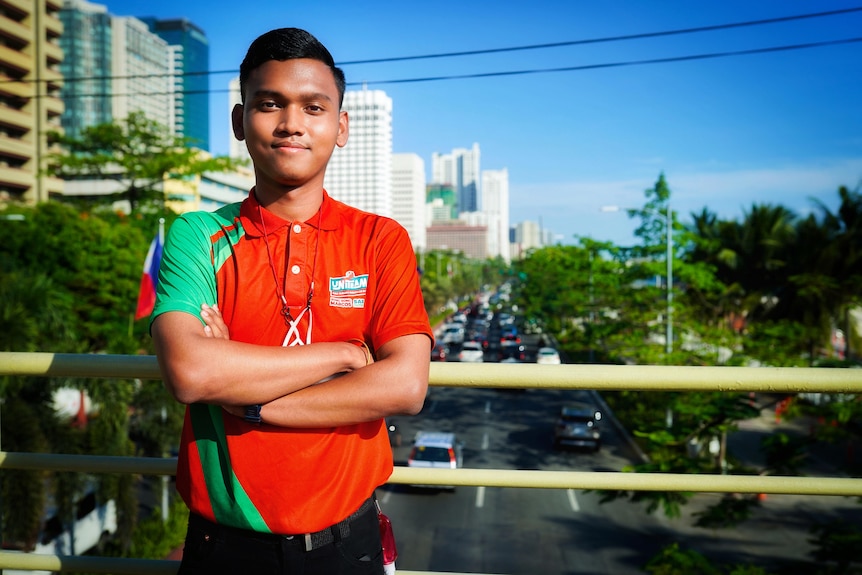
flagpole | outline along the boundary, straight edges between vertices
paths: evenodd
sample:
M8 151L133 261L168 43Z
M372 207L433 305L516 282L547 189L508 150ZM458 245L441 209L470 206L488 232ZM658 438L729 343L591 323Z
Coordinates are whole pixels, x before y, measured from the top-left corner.
M164 246L164 230L165 218L161 217L163 218L159 218L159 240L161 245Z

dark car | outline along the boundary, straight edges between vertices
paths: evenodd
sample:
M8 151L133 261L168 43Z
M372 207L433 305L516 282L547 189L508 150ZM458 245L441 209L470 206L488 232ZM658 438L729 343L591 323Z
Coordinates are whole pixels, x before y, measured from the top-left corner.
M431 361L447 361L449 357L450 353L450 349L448 345L439 342L435 344L435 345L431 352Z
M498 353L498 361L503 362L507 360L515 360L521 362L525 361L526 355L526 347L518 341L518 342L511 340L502 340Z
M558 448L566 446L590 448L594 453L601 449L601 432L598 424L602 418L602 413L595 406L585 403L573 403L562 408L560 415L555 424L554 431L554 446Z

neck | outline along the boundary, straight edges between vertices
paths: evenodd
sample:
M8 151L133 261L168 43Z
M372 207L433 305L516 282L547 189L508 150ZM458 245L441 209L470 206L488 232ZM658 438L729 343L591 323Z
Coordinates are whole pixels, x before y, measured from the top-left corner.
M305 191L300 188L295 188L288 191L282 191L276 195L269 194L257 186L254 193L260 205L272 213L287 221L306 221L319 211L323 198L323 191L320 187L315 191Z

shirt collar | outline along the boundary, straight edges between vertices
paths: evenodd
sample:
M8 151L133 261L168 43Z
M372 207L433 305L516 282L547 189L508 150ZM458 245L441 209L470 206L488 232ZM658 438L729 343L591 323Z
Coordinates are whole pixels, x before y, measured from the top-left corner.
M264 233L264 224L267 233L271 234L293 223L278 216L260 205L252 188L249 192L248 196L242 203L240 210L240 216L245 232L253 236L263 237ZM324 189L322 202L318 212L305 221L306 225L317 228L327 231L332 231L337 229L338 216L336 206L337 202L330 197Z

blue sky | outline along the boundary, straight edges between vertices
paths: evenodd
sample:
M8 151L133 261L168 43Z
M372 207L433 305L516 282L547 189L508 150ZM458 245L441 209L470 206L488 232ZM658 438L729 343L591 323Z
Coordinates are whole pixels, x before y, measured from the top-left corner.
M645 193L663 171L671 189L672 204L682 222L706 208L723 218L740 220L754 204L782 205L803 216L818 210L813 198L836 210L840 185L859 190L862 172L862 41L803 49L676 62L486 77L398 83L386 81L588 66L848 40L862 38L862 11L772 24L613 42L373 64L343 64L363 60L529 46L693 28L861 7L862 1L726 0L719 2L607 0L600 2L565 0L532 2L439 0L432 3L331 1L323 3L242 3L207 0L113 0L102 3L115 15L189 19L204 30L210 42L211 146L214 153L227 154L229 133L226 88L253 38L274 27L293 26L307 29L325 43L345 71L350 88L383 89L393 100L393 145L395 153L412 152L422 157L430 173L431 154L480 144L482 169L509 169L511 221L536 220L568 244L578 235L629 246L636 223L622 213L601 212L601 206L641 207Z

